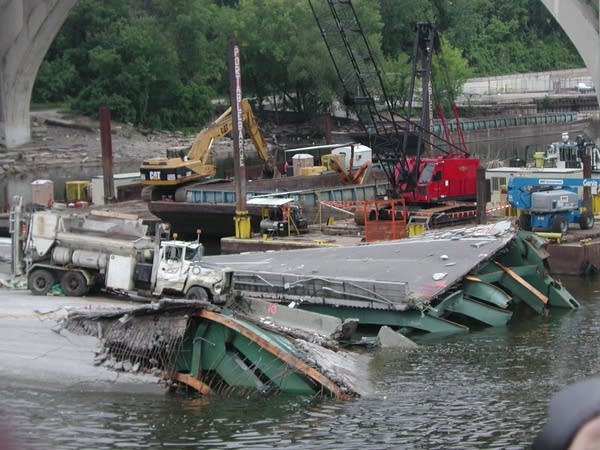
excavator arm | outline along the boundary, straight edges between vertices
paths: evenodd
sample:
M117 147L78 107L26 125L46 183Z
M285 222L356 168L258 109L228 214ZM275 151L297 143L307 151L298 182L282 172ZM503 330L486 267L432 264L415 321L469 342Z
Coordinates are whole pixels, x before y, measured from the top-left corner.
M233 124L231 114L231 107L229 107L218 118L198 133L187 155L187 159L195 161L200 161L206 164L209 162L211 154L210 151L215 140L219 139L231 132L233 128Z
M148 186L163 186L171 189L186 183L215 175L216 168L212 160L211 150L215 141L230 133L233 129L232 111L230 106L226 111L210 124L204 128L197 134L193 143L187 154L181 152L179 156L155 157L144 161L140 168L142 184ZM266 143L260 131L249 102L245 98L242 102L242 115L244 126L250 136L259 156L264 162L263 176L270 178L280 175L275 163L268 152Z
M210 156L210 151L214 141L230 133L233 129L233 119L230 106L224 113L207 127L199 132L188 154L188 160L199 160L204 163L208 163ZM249 102L244 98L241 103L244 129L249 135L257 151L258 155L265 164L264 175L269 178L280 175L275 163L268 151L266 142L261 133Z
M281 175L278 169L275 161L268 151L266 142L261 133L249 102L245 98L242 101L242 117L244 126L250 137L257 151L258 155L264 163L263 172L263 177L268 178L280 177Z

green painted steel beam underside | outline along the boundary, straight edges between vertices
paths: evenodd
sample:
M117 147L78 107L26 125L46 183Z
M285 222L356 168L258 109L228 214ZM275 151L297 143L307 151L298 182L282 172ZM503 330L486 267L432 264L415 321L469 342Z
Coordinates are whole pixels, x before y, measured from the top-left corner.
M190 324L177 363L176 370L187 373L201 380L215 392L220 392L277 391L294 394L315 395L321 390L312 380L297 371L253 341L221 324L198 319ZM236 321L269 341L288 354L296 354L293 346L287 337L259 328L248 322Z

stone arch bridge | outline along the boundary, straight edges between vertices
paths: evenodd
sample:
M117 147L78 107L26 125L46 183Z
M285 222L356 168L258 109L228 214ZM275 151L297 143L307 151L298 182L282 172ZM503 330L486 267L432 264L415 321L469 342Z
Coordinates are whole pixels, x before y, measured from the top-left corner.
M0 0L0 96L0 145L9 148L13 148L29 141L31 136L30 131L29 108L32 90L39 67L49 47L77 0ZM600 4L600 0L541 0L558 22L572 41L583 59L591 75L600 102L600 15L598 8L594 9L593 2Z

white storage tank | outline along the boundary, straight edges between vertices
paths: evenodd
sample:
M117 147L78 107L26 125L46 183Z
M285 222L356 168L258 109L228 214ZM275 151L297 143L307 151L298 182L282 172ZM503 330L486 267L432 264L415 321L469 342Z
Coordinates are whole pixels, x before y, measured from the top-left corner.
M301 175L301 168L308 167L314 167L314 157L309 154L297 154L292 157L293 176Z
M367 161L372 161L372 150L370 147L360 144L353 145L354 149L354 157L352 167L352 169L358 169L361 165ZM349 170L351 157L352 155L352 150L351 146L345 146L343 147L339 147L332 150L332 155L339 155L343 156L344 164L344 170Z
M113 198L118 199L118 188L124 186L139 183L140 177L140 173L138 172L131 173L115 174L113 176L113 185L114 187ZM92 195L92 203L96 205L104 205L104 181L102 175L98 175L93 177L91 181Z
M54 185L53 181L49 180L39 179L31 182L31 198L33 204L38 205L45 207L50 207L54 202Z

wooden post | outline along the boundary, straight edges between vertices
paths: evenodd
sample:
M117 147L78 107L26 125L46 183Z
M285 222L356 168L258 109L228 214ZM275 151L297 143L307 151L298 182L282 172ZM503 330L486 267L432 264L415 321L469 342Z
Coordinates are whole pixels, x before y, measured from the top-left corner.
M114 197L113 155L112 152L111 125L110 111L108 107L104 106L100 108L101 147L102 149L103 177L104 195L104 200L105 204L113 203L116 199Z
M249 238L251 235L251 224L246 202L246 178L245 157L243 137L243 126L241 102L242 102L241 77L240 54L239 47L235 41L229 41L229 74L231 106L232 110L234 157L234 176L236 196L236 210L234 220L236 238Z
M324 127L326 143L331 145L332 141L332 137L331 118L331 113L329 112L325 112L324 115Z
M476 199L477 203L476 207L477 215L477 224L485 224L487 220L486 215L486 203L487 205L489 191L485 177L485 168L480 166L477 170L477 188Z

